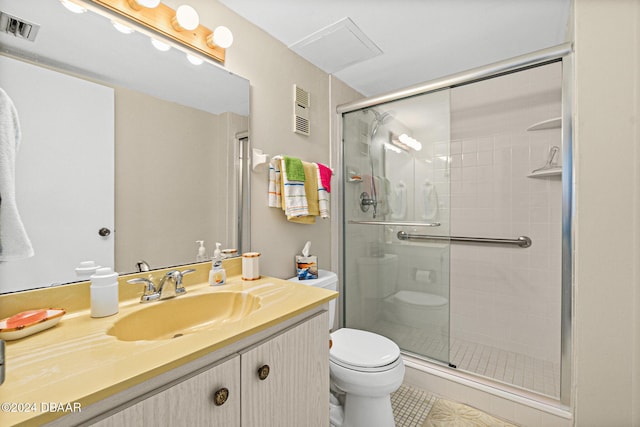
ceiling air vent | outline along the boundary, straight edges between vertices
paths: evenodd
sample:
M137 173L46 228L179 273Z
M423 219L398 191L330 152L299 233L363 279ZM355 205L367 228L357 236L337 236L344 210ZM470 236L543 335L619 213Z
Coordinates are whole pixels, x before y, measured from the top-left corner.
M310 135L310 122L309 118L310 96L309 92L306 91L294 84L294 132L308 136Z
M23 20L23 19L0 12L0 29L1 31L29 41L34 41L39 30L40 25Z

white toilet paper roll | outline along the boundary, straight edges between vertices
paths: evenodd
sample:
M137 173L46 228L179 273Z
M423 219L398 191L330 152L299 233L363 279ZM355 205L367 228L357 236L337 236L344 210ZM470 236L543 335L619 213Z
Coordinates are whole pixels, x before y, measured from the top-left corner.
M432 279L432 271L430 270L416 270L415 280L418 282L427 283L431 283Z

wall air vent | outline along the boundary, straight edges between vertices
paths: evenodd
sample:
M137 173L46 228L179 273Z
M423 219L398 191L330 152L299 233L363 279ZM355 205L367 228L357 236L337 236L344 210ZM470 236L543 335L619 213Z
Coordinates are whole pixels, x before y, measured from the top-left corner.
M294 132L308 136L310 135L310 121L309 117L310 103L310 94L306 91L294 84Z
M1 12L0 13L0 31L10 34L16 37L34 42L39 29L40 25L26 21L20 18Z

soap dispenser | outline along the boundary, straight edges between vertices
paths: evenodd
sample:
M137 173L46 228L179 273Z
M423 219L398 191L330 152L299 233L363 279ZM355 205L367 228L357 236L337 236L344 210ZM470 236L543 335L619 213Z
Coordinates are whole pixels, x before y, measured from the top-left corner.
M220 248L221 244L217 242L212 261L212 268L209 274L209 283L211 286L222 285L226 282L226 273L222 265L222 257Z
M204 245L204 241L203 240L199 240L195 242L201 246L199 246L198 251L196 258L196 262L203 262L207 260L206 253L206 249Z

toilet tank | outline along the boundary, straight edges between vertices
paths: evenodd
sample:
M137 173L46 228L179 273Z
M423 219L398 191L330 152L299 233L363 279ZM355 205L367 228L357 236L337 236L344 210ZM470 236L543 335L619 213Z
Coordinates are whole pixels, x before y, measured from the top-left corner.
M360 286L360 291L365 298L384 298L394 293L396 289L398 266L398 256L395 254L385 254L381 257L361 257L357 259L358 282Z
M337 274L333 272L319 269L317 279L311 279L301 280L295 277L288 279L290 281L299 283L305 285L323 288L333 291L337 291L338 281ZM333 328L335 315L336 298L329 302L329 329Z

